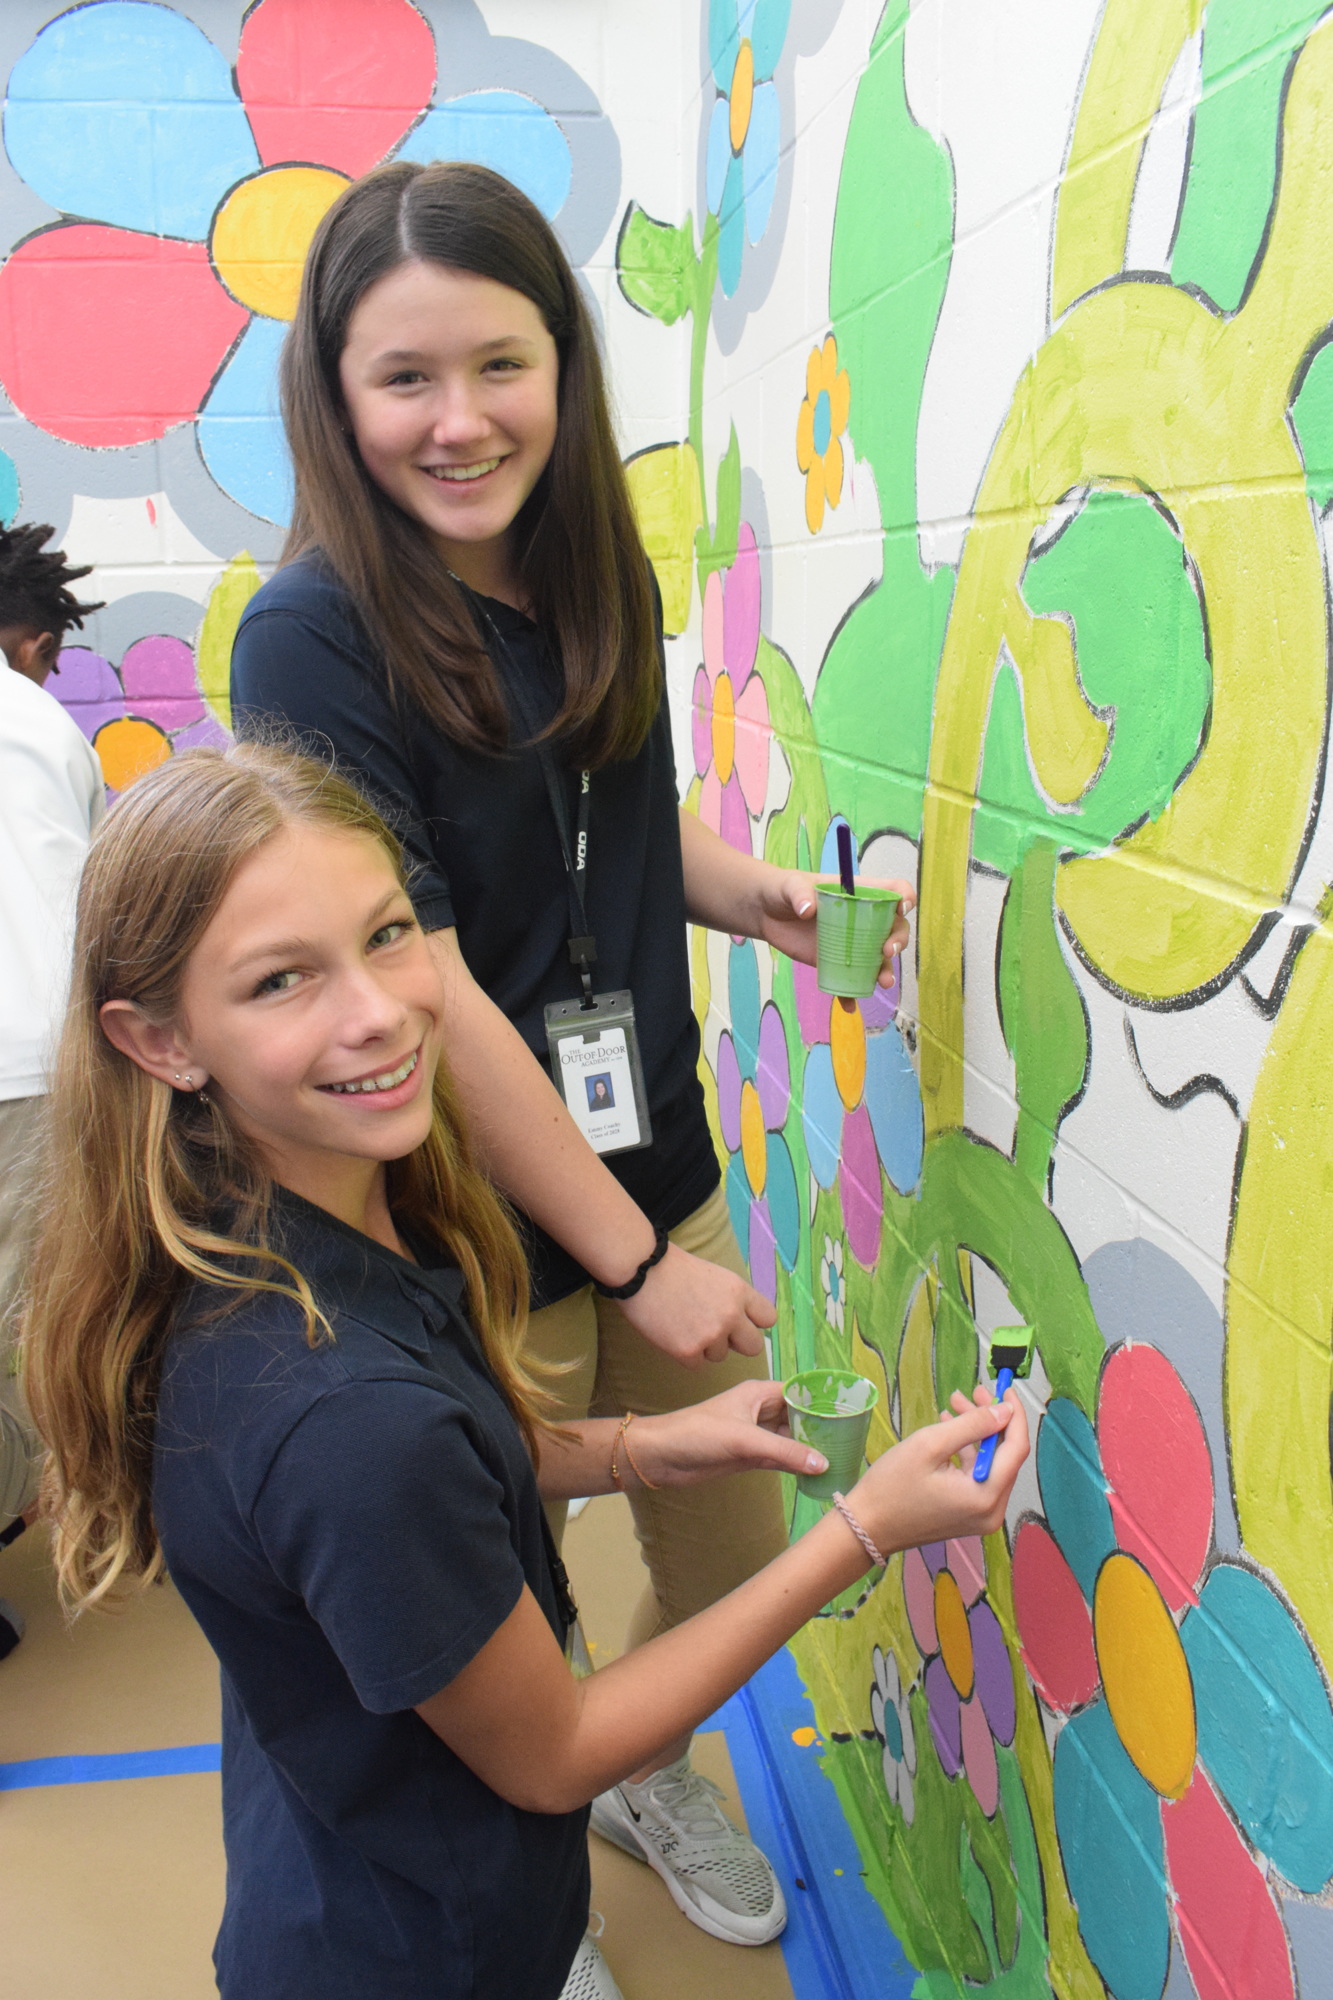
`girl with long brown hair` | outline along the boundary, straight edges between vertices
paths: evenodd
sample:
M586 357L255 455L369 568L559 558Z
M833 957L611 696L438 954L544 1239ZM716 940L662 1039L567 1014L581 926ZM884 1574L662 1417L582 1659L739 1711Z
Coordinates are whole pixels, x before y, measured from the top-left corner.
M449 1006L439 965L413 916L398 842L355 791L323 767L273 751L185 752L130 788L95 839L79 897L73 990L52 1093L51 1139L25 1326L26 1388L50 1453L47 1485L62 1591L76 1610L167 1568L221 1659L227 1903L214 1959L225 2000L615 2000L616 1986L586 1932L586 1803L706 1715L879 1551L997 1527L1027 1443L1018 1405L972 1407L888 1451L828 1518L727 1599L587 1680L573 1678L561 1649L572 1611L540 1502L614 1488L678 1490L744 1467L816 1471L826 1462L786 1435L778 1385L748 1381L678 1414L554 1427L521 1362L528 1279L512 1221L473 1163L443 1052ZM1005 1428L989 1483L967 1476L976 1443Z
M283 405L295 472L295 515L282 566L249 605L233 650L233 712L281 722L333 751L400 827L412 860L415 907L452 979L448 1044L486 1168L523 1214L534 1273L529 1353L560 1368L560 1415L669 1411L764 1372L762 1334L775 1309L751 1284L731 1226L703 1104L686 951L687 918L814 959L814 877L741 856L678 806L657 599L615 443L595 335L577 282L546 219L509 183L479 166L392 164L348 188L316 232L283 362ZM768 1863L721 1813L681 1740L594 1807L595 1828L656 1868L686 1915L718 1937L758 1945L783 1927L784 1901ZM714 1602L773 1556L786 1540L777 1482L757 1475L728 1490L635 1494L634 1515L651 1580L631 1635L641 1641ZM907 932L899 922L883 975Z

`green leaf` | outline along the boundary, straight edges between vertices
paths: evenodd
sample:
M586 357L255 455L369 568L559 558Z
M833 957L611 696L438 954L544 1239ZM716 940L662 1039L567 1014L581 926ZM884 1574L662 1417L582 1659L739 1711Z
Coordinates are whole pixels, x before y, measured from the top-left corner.
M1015 1145L1015 1163L1023 1177L1040 1191L1045 1189L1056 1132L1064 1114L1081 1093L1089 1056L1088 1028L1082 998L1059 945L1054 905L1055 843L1035 841L1012 878L1001 922L997 995L1005 1039L1015 1064L1019 1111Z
M765 858L783 867L811 866L809 856L818 853L830 818L822 765L803 688L790 658L761 633L755 663L766 692L770 723L791 771L792 785L784 807L770 819L765 842ZM805 833L805 862L801 861L801 831Z
M995 1911L987 1877L977 1862L965 1826L959 1829L960 1849L960 1874L963 1896L972 1919L980 1935L990 1963L992 1975L1000 1969L995 1940L996 1932Z
M1317 350L1304 377L1301 387L1291 406L1290 414L1305 468L1307 490L1315 506L1321 511L1333 500L1333 344L1325 344Z
M633 307L671 326L695 305L697 268L692 219L677 227L651 218L637 204L630 202L617 243L617 272L622 293Z
M995 680L974 838L974 858L1011 876L1031 838L1054 839L1065 851L1095 852L1146 817L1157 818L1198 755L1209 712L1212 682L1202 608L1178 534L1148 498L1136 493L1094 492L1058 538L1028 563L1022 582L1022 594L1033 615L1061 617L1072 624L1080 683L1101 714L1114 713L1114 728L1103 768L1072 812L1054 811L1034 785L1026 744L1022 696L1012 666L1002 666Z

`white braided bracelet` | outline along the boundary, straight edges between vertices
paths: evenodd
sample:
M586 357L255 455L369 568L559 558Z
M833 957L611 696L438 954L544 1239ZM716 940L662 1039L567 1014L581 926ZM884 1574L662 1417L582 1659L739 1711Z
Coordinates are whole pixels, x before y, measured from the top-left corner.
M886 1567L888 1558L880 1552L866 1531L852 1513L841 1493L836 1491L832 1497L834 1506L859 1541L874 1565L880 1567Z

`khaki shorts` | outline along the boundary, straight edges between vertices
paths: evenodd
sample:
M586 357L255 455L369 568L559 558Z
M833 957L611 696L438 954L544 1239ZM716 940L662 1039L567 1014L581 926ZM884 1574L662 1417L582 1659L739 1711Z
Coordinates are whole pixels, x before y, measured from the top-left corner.
M45 1097L0 1100L0 1530L35 1499L42 1452L27 1412L15 1368L18 1298L24 1275L32 1223L31 1204L35 1167L34 1155L41 1136Z
M739 1474L696 1487L633 1492L630 1496L636 1531L651 1582L632 1620L630 1642L635 1645L686 1620L748 1579L787 1545L779 1476L762 1472ZM531 1316L527 1351L536 1373L556 1399L558 1420L668 1412L702 1401L741 1381L768 1375L764 1356L749 1358L732 1353L722 1362L688 1370L645 1340L626 1319L617 1301L599 1297L590 1285ZM670 1234L673 1244L748 1279L721 1188ZM553 1503L546 1508L558 1543L565 1527L566 1503Z

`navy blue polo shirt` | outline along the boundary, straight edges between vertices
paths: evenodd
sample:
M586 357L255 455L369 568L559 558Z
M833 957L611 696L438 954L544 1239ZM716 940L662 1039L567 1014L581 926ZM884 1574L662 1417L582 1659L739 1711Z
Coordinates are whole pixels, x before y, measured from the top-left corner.
M164 1355L154 1462L153 1511L170 1574L220 1659L223 1702L222 1785L228 1895L214 1956L224 2000L557 2000L585 1928L588 1908L587 1812L541 1815L510 1806L437 1738L413 1707L449 1684L509 1616L527 1584L562 1643L565 1629L532 1464L463 1311L463 1277L452 1265L411 1264L293 1195L277 1191L273 1236L309 1282L336 1335L310 1348L298 1308L284 1297L254 1293L219 1314L229 1295L201 1285L188 1296Z
M582 989L566 950L571 921L566 871L543 775L511 690L520 681L528 715L542 725L557 711L564 684L558 659L537 625L498 599L481 598L492 664L510 699L515 744L505 755L473 750L452 740L406 694L397 693L348 592L315 551L278 570L245 608L231 655L231 700L241 735L280 724L321 754L336 753L340 767L373 798L401 836L413 867L411 894L424 929L454 928L468 970L550 1072L543 1013L548 1002L575 1000ZM638 755L595 772L589 799L587 913L597 944L596 985L600 991L632 990L653 1137L651 1147L607 1156L605 1163L656 1226L673 1229L703 1204L718 1185L719 1171L697 1074L700 1042L691 999L676 778L664 677L658 715ZM588 1273L544 1232L528 1225L534 1306L553 1303L588 1282ZM572 824L578 774L566 767Z

